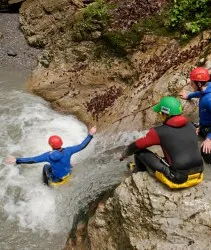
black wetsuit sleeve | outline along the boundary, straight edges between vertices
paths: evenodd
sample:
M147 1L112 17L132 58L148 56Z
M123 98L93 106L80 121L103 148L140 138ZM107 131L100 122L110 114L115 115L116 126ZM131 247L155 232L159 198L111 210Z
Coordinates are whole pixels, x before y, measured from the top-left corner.
M135 142L134 142L132 143L131 144L127 146L127 148L123 151L122 156L125 157L129 156L133 154L138 150L140 149L137 147Z
M160 139L157 133L154 128L151 128L145 136L140 138L134 142L129 145L125 150L122 155L124 157L130 156L131 155L135 153L139 150L140 150L144 149L153 145L160 145Z

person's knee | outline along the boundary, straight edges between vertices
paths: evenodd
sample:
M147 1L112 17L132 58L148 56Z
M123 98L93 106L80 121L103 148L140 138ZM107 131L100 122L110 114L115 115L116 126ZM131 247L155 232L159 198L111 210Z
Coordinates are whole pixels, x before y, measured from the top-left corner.
M144 162L148 159L151 154L151 151L149 154L149 151L145 149L146 150L141 150L137 152L134 156L136 160L138 160L142 162Z
M154 169L149 166L147 166L146 169L151 176L155 176L155 169Z
M150 150L146 149L141 149L143 150L139 150L137 154L140 156L145 156L147 154L152 153Z

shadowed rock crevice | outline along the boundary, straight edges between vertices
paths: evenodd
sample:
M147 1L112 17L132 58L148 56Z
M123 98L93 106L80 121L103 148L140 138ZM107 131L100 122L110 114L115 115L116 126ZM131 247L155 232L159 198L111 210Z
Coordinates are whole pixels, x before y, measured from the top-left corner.
M11 1L5 0L1 0L0 5L0 13L19 13L19 10L21 6L21 2L23 2L18 0Z

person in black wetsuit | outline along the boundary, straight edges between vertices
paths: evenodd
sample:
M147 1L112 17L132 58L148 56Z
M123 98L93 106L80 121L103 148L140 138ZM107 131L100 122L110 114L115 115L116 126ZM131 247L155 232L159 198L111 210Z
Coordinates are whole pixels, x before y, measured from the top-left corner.
M203 180L203 163L198 144L197 136L193 125L185 117L181 115L182 111L182 105L178 99L170 96L168 96L161 99L159 103L153 107L153 111L160 113L163 123L161 126L151 128L145 137L139 139L129 145L122 154L120 160L123 160L129 156L134 154L135 166L134 172L141 171L147 171L154 175L159 180L171 188L183 188L196 185ZM160 145L164 154L164 158L162 158L147 149L147 148L153 145Z

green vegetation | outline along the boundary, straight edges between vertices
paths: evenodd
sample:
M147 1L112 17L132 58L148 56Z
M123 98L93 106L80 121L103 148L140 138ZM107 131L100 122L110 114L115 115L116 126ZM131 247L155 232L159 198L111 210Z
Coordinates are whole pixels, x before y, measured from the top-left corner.
M73 39L77 41L88 40L92 40L100 38L102 33L106 30L110 21L109 15L108 13L110 6L103 1L105 0L96 0L95 2L89 5L83 11L76 21L73 26Z
M211 0L175 0L170 4L166 4L162 11L152 16L132 23L136 23L126 30L123 30L115 25L115 29L112 28L112 22L115 22L115 16L112 15L113 11L117 6L106 3L106 0L96 0L96 1L88 5L78 16L73 24L72 37L74 41L96 41L96 54L101 54L99 50L104 50L101 52L109 51L118 55L123 56L127 54L132 49L139 45L142 38L145 34L152 34L164 36L170 36L175 37L181 41L187 41L195 35L211 26ZM128 13L128 18L130 18L130 13Z
M141 21L137 23L132 25L131 28L125 31L113 31L105 32L103 36L102 35L102 40L106 43L109 48L113 49L118 55L122 56L126 55L128 51L134 48L139 45L141 40L145 34L147 34L152 33L156 35L167 36L172 35L172 34L165 26L166 10L162 10L164 11L160 14L154 14L154 16L149 18L145 20L141 20Z
M174 4L170 12L169 18L169 22L168 27L174 30L179 30L181 34L181 38L185 40L202 31L210 27L211 23L211 0L174 0Z
M122 55L123 56L127 54L127 50L132 48L138 45L140 42L142 35L134 25L131 29L125 32L121 31L109 32L105 33L102 37L102 39L108 47L109 47L114 50L118 55Z

